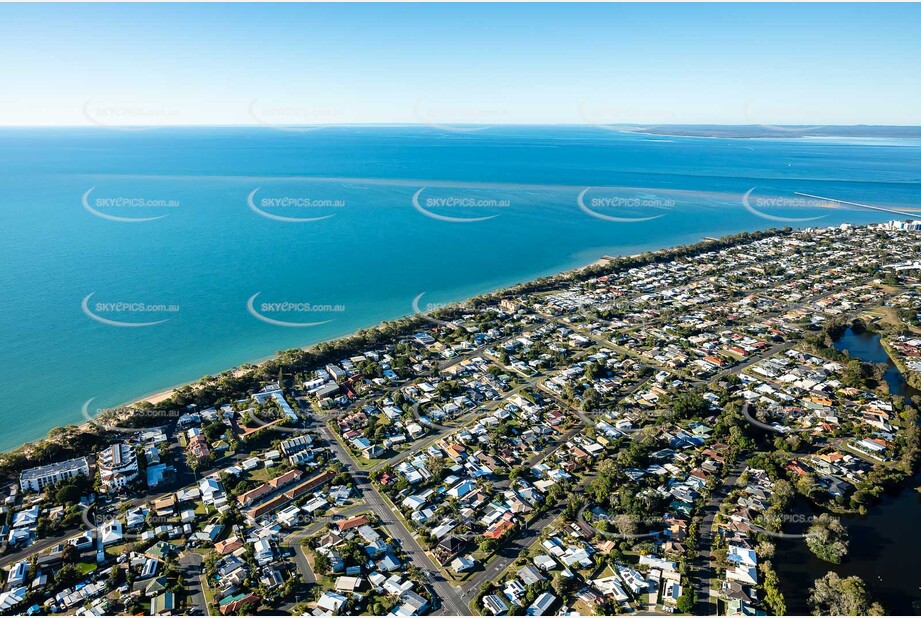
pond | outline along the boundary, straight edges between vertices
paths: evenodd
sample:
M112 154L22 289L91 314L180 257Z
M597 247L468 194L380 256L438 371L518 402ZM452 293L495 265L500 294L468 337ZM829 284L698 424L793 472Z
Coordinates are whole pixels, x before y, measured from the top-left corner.
M841 565L832 565L815 558L802 539L776 539L777 551L773 561L780 578L789 614L809 614L808 599L809 589L815 580L833 570L843 577L857 575L866 582L875 599L881 603L889 615L921 615L921 540L918 523L921 518L921 494L913 488L921 486L921 472L905 482L898 493L884 496L881 502L871 507L868 515L841 518L849 533L850 545L848 556ZM909 397L919 393L910 386L889 358L877 335L848 329L835 343L836 347L866 362L890 364L885 377L891 394ZM810 513L810 506L803 501L795 505L794 511Z

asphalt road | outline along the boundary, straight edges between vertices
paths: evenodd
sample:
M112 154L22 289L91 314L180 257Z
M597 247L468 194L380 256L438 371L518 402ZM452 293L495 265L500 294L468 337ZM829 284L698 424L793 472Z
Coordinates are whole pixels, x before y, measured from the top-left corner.
M210 614L203 591L202 576L201 570L204 560L200 554L193 552L186 552L178 561L181 568L186 591L189 597L189 601L191 606L197 609L200 615L206 616Z
M322 421L311 416L311 423L329 445L336 458L346 466L354 481L356 490L367 506L380 520L390 536L399 543L403 552L428 578L427 582L437 594L444 609L452 615L466 615L468 612L459 592L444 577L431 559L393 512L385 500L371 484L367 472L360 469Z
M517 533L511 541L506 543L497 551L496 556L488 565L486 569L476 574L464 583L465 592L462 597L469 603L484 583L488 581L497 581L499 576L527 549L537 540L541 532L555 520L561 513L565 502L561 502L550 510L539 519Z
M716 572L712 565L711 556L711 549L714 537L713 525L717 514L723 501L737 482L746 467L746 462L740 462L735 464L727 477L719 487L712 493L711 497L703 511L703 518L700 528L699 552L696 561L694 584L697 591L697 608L694 615L717 615L717 606L711 598L710 592Z

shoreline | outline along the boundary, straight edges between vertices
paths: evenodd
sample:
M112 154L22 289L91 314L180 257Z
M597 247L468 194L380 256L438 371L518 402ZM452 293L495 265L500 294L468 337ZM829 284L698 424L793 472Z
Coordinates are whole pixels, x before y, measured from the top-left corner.
M714 242L722 242L741 235L763 234L775 235L787 228L767 228L725 234L719 237L699 237L695 240L621 255L602 255L578 266L567 268L547 275L537 276L478 293L448 304L450 308L482 297L509 292L545 280L568 277L594 267L602 267L622 259L638 259L666 252L676 251ZM310 351L319 345L348 340L364 330L372 330L423 314L410 312L402 315L379 321L363 328L357 328L344 335L278 351L270 356L265 356L255 361L244 361L220 371L208 375L218 375L229 372L240 372L244 366L258 368L277 359L287 351ZM14 455L32 451L39 445L47 442L56 443L57 439L51 434L72 432L94 436L105 435L98 428L98 422L91 418L84 419L50 428L43 437L27 440L0 451L0 462ZM148 403L154 406L170 399L178 390L199 384L205 375L105 409L107 411L128 411L134 405Z
M506 292L518 287L542 279L554 277L565 277L593 267L602 267L618 259L638 258L664 251L668 251L727 238L734 234L725 234L716 238L708 236L702 237L695 241L657 247L634 253L625 253L621 255L604 254L580 265L556 271L547 275L538 275L469 296L449 304L449 306L461 304L482 296ZM308 351L320 344L348 339L364 329L373 329L385 324L409 318L419 314L412 312L380 321L363 328L359 328L341 336L322 340L303 346L285 349L253 361L244 361L209 375L217 375L230 371L239 372L243 366L249 365L257 368L278 358L280 354L290 350ZM69 428L79 433L95 433L93 428L97 426L97 421L85 417L72 423L67 423L49 428L43 436L22 441L13 446L0 451L0 461L12 454L30 450L44 442L55 441L52 434ZM178 390L198 384L206 376L202 375L197 377L107 408L105 412L129 409L139 404L149 404L154 406L170 399ZM769 228L765 230L753 230L737 233L754 233L765 232L778 228Z
M406 314L379 321L369 326L356 329L340 337L324 339L308 345L291 348L251 361L244 361L217 372L213 375L229 372L239 373L244 365L249 365L257 368L280 357L280 353L290 350L307 351L320 344L354 337L359 331L377 327L383 324L408 318L419 314L411 312ZM198 384L205 375L194 378L107 408L106 411L128 409L139 404L149 404L154 406L170 399L178 390ZM27 440L0 451L0 458L52 439L51 434L57 430L73 427L76 431L91 433L95 431L96 420L84 420L55 426L49 429L43 437ZM594 267L601 267L618 258L634 258L664 250L688 246L695 243L688 243L659 248L621 256L613 255L603 255L585 264L555 272L545 277L556 277L565 276ZM480 296L503 292L544 277L535 277L493 289L456 301L449 305L462 304ZM705 242L718 239L706 237L697 242Z
M881 125L874 127L866 125L786 125L753 123L734 125L707 125L659 124L617 130L618 133L643 135L655 137L715 139L771 140L776 139L786 140L791 139L858 139L862 140L887 139L918 139L921 135L921 127L914 125ZM817 129L830 129L835 128L855 129L868 128L864 135L847 134L843 132L817 135ZM913 130L917 133L913 135L890 135L878 130L874 133L873 128L880 129L887 128L896 129ZM749 128L760 132L757 134L747 134L737 131L741 128ZM686 129L694 129L708 130L713 134L692 133ZM656 131L659 127L666 129L678 129L678 133L668 133ZM715 133L712 129L726 129L723 133Z
M144 395L112 407L111 409L123 408L143 403L148 403L155 405L169 399L174 393L180 389L194 384L201 380L203 376L183 382L148 395ZM638 257L652 251L621 256L604 255L582 266L559 271L551 276L559 276L593 267L602 266L619 257ZM230 371L239 371L243 365L250 365L259 366L278 357L278 353L255 360L243 362L223 370L219 373ZM483 294L495 293L532 280L525 280L505 287L485 292ZM325 339L316 343L294 349L306 350L321 343L327 343L339 338L332 339ZM37 440L21 443L20 446L5 450L1 454L14 450ZM416 314L410 313L405 315L392 318L386 321L398 320ZM340 338L346 338L354 335L361 329L357 329ZM473 296L455 302L460 303L469 301ZM707 237L701 241L718 240L717 238ZM375 324L374 326L384 323L383 321ZM677 248L685 245L676 245Z

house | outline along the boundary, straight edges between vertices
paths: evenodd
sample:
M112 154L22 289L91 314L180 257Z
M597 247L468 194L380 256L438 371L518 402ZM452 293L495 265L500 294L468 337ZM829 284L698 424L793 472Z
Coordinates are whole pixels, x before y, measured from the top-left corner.
M451 563L451 568L457 573L462 573L470 570L474 568L476 564L474 560L472 560L470 556L461 556L454 559Z
M247 507L267 496L271 494L275 491L273 487L267 483L265 483L256 487L237 496L237 501L241 507Z
M24 560L15 565L10 571L7 583L8 589L14 589L20 587L25 583L29 568L29 563Z
M91 548L94 542L93 533L90 529L81 534L68 540L68 544L73 545L77 551L82 551Z
M301 521L302 512L300 507L296 505L292 505L275 514L276 520L285 527L289 528L294 526ZM326 506L325 500L321 506ZM310 513L310 509L307 509Z
M30 528L36 525L40 512L40 508L37 504L27 509L24 509L16 513L12 522L12 528Z
M273 561L274 559L274 553L270 541L264 538L257 541L253 544L253 550L254 558L259 565L263 566Z
M171 494L153 502L153 509L156 515L160 517L167 517L173 515L175 511L176 501L175 495Z
M198 432L198 430L189 430L190 434L187 446L187 450L192 457L199 459L201 459L209 457L211 452L207 440L204 435Z
M556 561L548 555L544 554L538 554L533 560L534 564L540 569L545 571L549 571L555 569L558 565Z
M362 455L365 459L375 459L381 457L385 453L385 449L379 445L375 444L371 444L361 449Z
M25 600L28 590L25 586L24 586L0 593L0 611L8 611L20 604Z
M148 579L156 576L159 565L159 561L155 558L148 558L143 565L141 573L138 578L140 580Z
M429 607L428 601L420 595L410 590L401 595L401 604L392 611L391 616L414 616L423 614Z
M442 564L443 564L455 556L461 551L463 550L467 543L464 539L452 535L444 538L440 541L435 551L439 556L443 557Z
M613 597L616 602L624 602L630 599L623 587L622 583L617 576L612 575L607 577L591 580L593 586L604 595Z
M162 561L164 561L170 557L178 553L178 547L172 544L164 541L159 541L145 551L143 555Z
M522 581L525 586L536 584L546 581L546 578L542 575L538 569L531 565L527 565L518 571L518 578Z
M413 439L417 439L425 433L425 431L422 426L415 422L407 424L406 429L407 431Z
M727 558L728 561L736 565L751 567L757 566L757 555L755 551L749 548L733 545L729 545L728 549Z
M548 614L551 608L556 601L556 597L552 594L548 592L544 592L538 596L532 605L528 608L527 613L528 616L542 616Z
M362 586L364 580L360 577L338 576L335 582L334 587L337 592L353 593L359 590Z
M730 600L740 600L750 604L753 600L751 596L747 591L747 587L737 582L723 581L720 590L723 596Z
M216 506L218 506L226 502L226 496L221 482L216 477L205 477L199 483L199 489L201 493L201 498L206 505L210 504Z
M7 542L11 547L22 543L28 543L32 537L32 530L29 528L14 528L8 532Z
M319 401L336 395L340 392L340 386L334 382L330 382L322 385L311 390L310 393L315 396Z
M497 540L514 527L515 523L507 519L500 519L487 529L483 534L485 538Z
M483 596L482 603L486 610L493 615L497 615L502 614L508 611L509 607L502 598L494 594Z
M287 457L310 448L312 444L312 438L308 435L300 435L281 442L280 446L283 452Z
M160 576L145 582L135 582L135 590L142 589L148 598L152 598L166 591L169 581L166 576Z
M214 549L221 555L227 555L232 553L244 546L244 542L237 536L232 536L222 541L220 541L214 544Z
M388 553L380 560L377 564L378 569L385 572L390 572L398 570L401 566L401 564L392 554Z
M563 562L565 566L570 567L576 566L577 567L586 568L592 565L592 560L588 552L585 548L577 547L570 547L558 558Z
M176 609L175 596L173 592L165 592L151 599L150 604L150 616L165 615L169 615Z
M754 586L758 584L758 575L757 568L752 566L739 565L732 569L728 569L726 573L726 579L729 581L733 581Z
M400 574L394 574L387 578L381 586L388 594L399 597L412 589L413 585L412 581L404 580Z
M119 520L114 519L102 526L99 532L101 541L104 546L107 545L120 543L123 538L122 524Z
M267 497L289 486L300 479L303 474L299 469L293 469L277 477L271 479L267 482L257 487L238 496L236 501L245 508L261 501Z
M458 499L462 498L476 489L476 485L471 479L466 479L461 481L447 491L448 495Z
M246 594L241 592L234 595L226 597L219 602L220 611L222 615L236 615L245 606L249 604L258 605L260 598L258 595L252 593Z
M347 601L347 597L333 592L326 592L317 600L317 608L326 612L333 614L337 614L342 607Z
M508 599L514 604L521 605L519 600L526 594L527 588L517 579L512 579L507 581L503 592Z
M371 544L377 543L381 539L381 535L370 526L368 525L363 525L358 528L359 535L363 538L366 543Z
M358 527L363 526L371 522L368 516L364 514L335 522L340 533Z

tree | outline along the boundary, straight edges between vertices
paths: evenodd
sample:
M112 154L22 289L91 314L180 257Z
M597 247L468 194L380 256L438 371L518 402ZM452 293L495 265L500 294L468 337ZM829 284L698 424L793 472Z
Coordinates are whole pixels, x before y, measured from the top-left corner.
M612 616L620 613L620 607L618 603L612 599L606 598L596 605L593 615L598 616Z
M613 522L619 532L625 535L635 535L638 530L637 520L632 515L625 513L621 513L614 517Z
M206 456L202 457L190 457L187 462L188 466L193 472L198 473L206 469L211 465L211 461L210 456Z
M594 362L590 362L585 365L584 370L584 376L590 380L595 380L601 373L601 368L599 364Z
M331 566L329 559L326 555L318 552L314 557L314 569L321 575L325 575L329 573Z
M683 392L672 397L669 403L676 417L683 419L696 417L705 415L709 410L709 403L701 396L694 392Z
M773 557L776 549L773 543L763 540L757 544L755 549L759 559L768 559ZM782 614L783 612L779 612Z
M885 615L885 611L880 604L873 601L863 580L856 576L841 578L834 572L830 572L816 581L810 592L809 602L814 615L843 616L850 616L871 615L878 616Z
M761 563L761 570L763 575L762 582L762 586L764 590L764 602L771 610L774 615L781 616L786 614L786 607L783 595L779 588L779 580L775 570L773 569L771 561L767 560Z
M74 583L80 578L80 574L76 567L72 564L66 564L57 571L54 577L54 581L56 586L61 588L69 586Z
M58 504L67 505L79 502L81 496L81 492L80 488L73 484L66 484L59 488L55 494L55 499Z
M602 404L602 399L599 393L593 388L587 388L583 395L581 407L583 411L592 411L598 408Z
M695 603L694 592L693 587L689 586L686 586L684 592L677 598L676 605L678 612L685 614L689 614L693 612Z
M862 388L866 386L866 377L865 367L863 363L857 359L852 359L846 363L842 372L842 383L849 387Z
M794 489L792 484L788 481L784 479L778 479L774 485L772 497L774 502L781 510L788 506L794 495Z
M570 576L568 577L561 572L559 572L554 577L553 583L556 590L561 596L565 596L574 589L575 585L574 578Z
M848 544L847 531L841 523L842 522L824 513L812 523L808 531L806 541L809 548L818 558L834 564L840 564L842 558L847 554Z
M444 468L444 462L442 458L433 456L429 456L426 461L426 467L437 479Z
M796 489L803 495L808 497L812 492L816 490L817 486L815 475L809 472L800 475L796 480Z
M580 495L570 494L567 499L567 503L563 510L562 515L563 519L570 522L574 522L579 512L585 504L584 498Z

